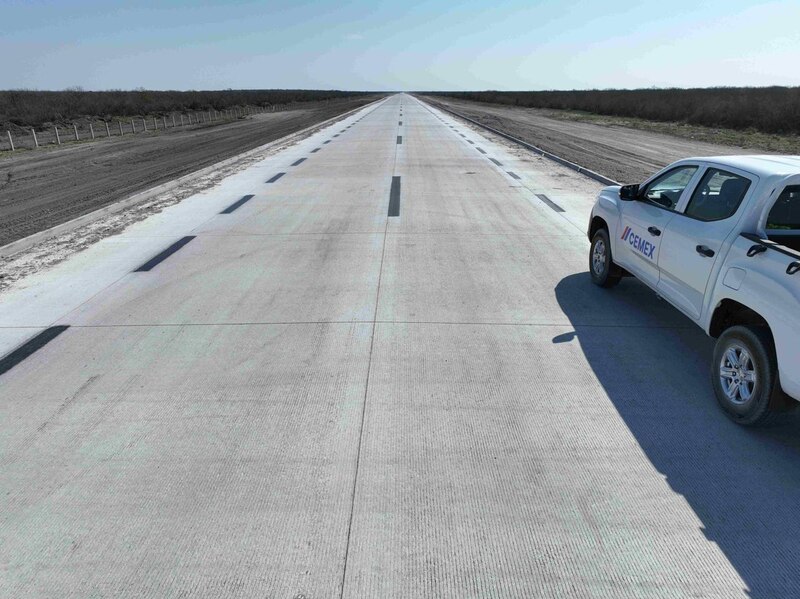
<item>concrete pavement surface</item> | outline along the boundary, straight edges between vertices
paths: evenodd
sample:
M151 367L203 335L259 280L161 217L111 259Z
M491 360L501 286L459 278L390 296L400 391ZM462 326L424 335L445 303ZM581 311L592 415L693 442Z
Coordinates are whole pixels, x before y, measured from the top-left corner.
M0 295L0 527L0 596L77 598L268 597L306 598L369 597L791 597L800 595L800 570L795 566L800 512L800 423L795 417L760 432L738 428L716 410L708 380L711 340L634 279L609 292L590 285L585 230L597 184L546 160L513 152L407 95L398 93L39 274L27 278Z

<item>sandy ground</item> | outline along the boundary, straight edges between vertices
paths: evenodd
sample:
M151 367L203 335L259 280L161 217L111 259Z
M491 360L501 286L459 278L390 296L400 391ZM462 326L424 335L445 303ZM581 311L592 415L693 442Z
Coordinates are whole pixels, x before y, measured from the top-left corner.
M64 222L120 200L135 193L174 179L262 145L362 105L375 98L359 98L311 105L297 110L259 115L222 125L189 129L185 132L164 134L155 133L124 137L36 152L24 152L0 159L0 246Z
M505 132L615 180L625 183L635 183L643 180L655 171L676 160L691 156L710 156L740 154L764 154L758 150L693 141L682 138L612 125L608 126L549 118L536 109L512 107L441 98L425 99L435 105L442 105L484 124Z

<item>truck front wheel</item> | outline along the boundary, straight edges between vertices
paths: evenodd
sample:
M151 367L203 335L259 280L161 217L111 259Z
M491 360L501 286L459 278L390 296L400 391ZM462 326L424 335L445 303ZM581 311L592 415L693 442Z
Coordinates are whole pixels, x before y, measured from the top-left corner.
M715 347L712 368L712 383L718 402L727 415L737 423L748 426L764 425L774 414L778 396L782 394L778 380L777 361L771 334L768 328L752 326L733 326L724 331L718 339Z
M613 263L612 259L610 242L608 233L605 228L599 228L593 236L591 243L589 257L589 268L592 282L601 287L607 288L612 287L619 283L622 277L622 272L620 268Z

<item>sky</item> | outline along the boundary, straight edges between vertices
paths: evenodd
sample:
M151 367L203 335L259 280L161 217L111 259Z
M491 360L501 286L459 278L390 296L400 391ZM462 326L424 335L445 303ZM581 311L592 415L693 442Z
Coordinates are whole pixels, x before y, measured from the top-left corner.
M521 0L336 1L174 0L122 2L110 0L0 0L0 89L62 89L79 86L91 90L148 88L165 89L287 88L369 90L505 90L800 85L800 0L753 1L735 0Z

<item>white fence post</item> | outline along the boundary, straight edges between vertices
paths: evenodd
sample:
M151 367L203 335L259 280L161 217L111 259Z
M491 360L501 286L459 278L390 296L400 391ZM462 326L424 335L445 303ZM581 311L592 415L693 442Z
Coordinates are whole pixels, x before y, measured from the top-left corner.
M79 141L79 138L76 124L74 123L73 122L73 126L75 138L76 141Z
M163 127L165 131L167 128L167 121L165 116L162 116L163 123Z
M110 137L110 131L109 126L107 121L104 121L105 126L107 133L107 137Z
M153 120L154 130L157 130L157 121L155 116L154 115Z
M140 119L142 120L144 132L148 132L147 131L146 121L145 118Z
M16 150L15 149L12 137L10 131L7 131L7 134L9 142L11 149L12 152Z
M31 132L34 140L35 148L38 148L39 146L37 137L34 129L32 128L31 127Z
M54 126L56 139L58 145L61 145L60 138L57 126Z
M91 122L90 121L89 125L91 137L92 140L95 140L95 135L93 130L93 126Z
M172 120L172 125L174 129L176 126L176 122L174 112L171 116Z
M132 131L135 135L136 132L135 127L135 122L132 118L131 121Z
M120 136L124 136L123 127L121 121L118 121L118 125Z
M180 116L180 121L182 128L184 125L184 116L182 113Z

